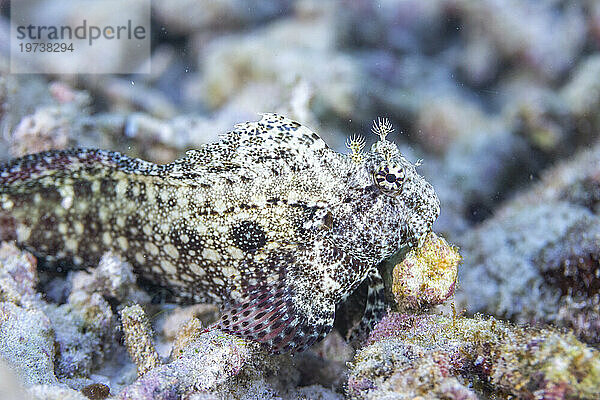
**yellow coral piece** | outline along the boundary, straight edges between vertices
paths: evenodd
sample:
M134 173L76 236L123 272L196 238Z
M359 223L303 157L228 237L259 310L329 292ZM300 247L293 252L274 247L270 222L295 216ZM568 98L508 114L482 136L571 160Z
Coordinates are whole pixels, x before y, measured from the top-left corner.
M402 262L394 266L392 292L400 308L413 309L423 307L428 307L442 303L453 295L458 271L458 265L461 260L458 248L449 244L446 240L432 232L425 239L421 246L410 251Z

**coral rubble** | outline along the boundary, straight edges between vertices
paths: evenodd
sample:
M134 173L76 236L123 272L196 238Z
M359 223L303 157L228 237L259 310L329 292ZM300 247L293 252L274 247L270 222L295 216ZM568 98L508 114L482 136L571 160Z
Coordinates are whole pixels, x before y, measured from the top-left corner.
M128 352L136 365L138 369L138 376L142 376L148 371L160 364L159 358L155 348L152 342L152 334L146 314L138 304L124 308L121 312L121 318L124 334L124 338Z
M377 399L381 398L410 399L420 395L424 398L475 399L494 393L528 399L540 398L593 399L600 397L600 352L577 340L573 334L559 332L555 330L518 327L495 319L478 316L474 318L399 314L394 313L386 317L371 335L368 345L357 353L350 367L348 386L348 396L353 399Z
M501 317L510 318L522 323L549 323L573 329L581 340L596 344L600 342L600 265L598 261L600 257L600 217L596 203L600 157L600 144L546 172L541 182L504 205L493 218L462 236L457 241L461 243L465 264L460 273L462 288L457 294L458 302L470 312L485 312Z
M449 244L444 239L431 232L425 239L421 246L409 252L401 262L394 267L392 289L396 302L401 309L424 309L431 306L441 304L453 295L458 271L458 265L461 259L457 249Z

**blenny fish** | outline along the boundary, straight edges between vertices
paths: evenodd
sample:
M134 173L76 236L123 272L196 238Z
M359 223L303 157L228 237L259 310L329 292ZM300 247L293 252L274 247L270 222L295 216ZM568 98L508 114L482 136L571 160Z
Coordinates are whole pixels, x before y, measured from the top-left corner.
M386 137L393 129L387 120L378 120L373 129L380 139L364 154L364 138L348 140L349 154L335 152L314 132L297 122L275 114L263 114L261 121L238 124L218 142L204 145L169 164L159 165L114 152L94 149L54 150L26 156L0 166L0 220L11 234L1 239L11 239L40 257L63 266L94 267L104 252L111 251L131 263L139 276L170 291L180 303L207 302L222 304L223 314L215 326L223 331L264 344L273 353L302 351L323 338L332 329L336 305L349 296L366 278L369 283L367 302L358 330L369 330L385 311L383 284L376 265L406 246L418 246L438 216L441 207L433 188Z

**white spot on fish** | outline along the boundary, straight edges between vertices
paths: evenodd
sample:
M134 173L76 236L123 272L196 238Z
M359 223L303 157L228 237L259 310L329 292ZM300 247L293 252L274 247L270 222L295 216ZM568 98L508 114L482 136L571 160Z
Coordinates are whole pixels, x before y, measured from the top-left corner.
M173 275L177 273L177 269L175 265L169 261L167 260L165 260L161 262L161 265L164 270L165 273L169 274L173 274Z
M177 248L174 245L169 243L170 244L166 244L163 248L166 254L171 257L171 258L176 259L180 256L179 255Z
M202 254L202 258L210 261L217 262L221 260L221 258L218 252L213 249L207 248L203 250Z
M119 246L122 250L127 250L128 248L128 241L126 237L122 236L121 236L117 238L117 242Z
M156 256L159 254L159 249L154 243L150 242L146 242L144 247L151 255Z
M66 196L65 198L64 196L61 202L61 205L64 209L68 209L72 206L73 202L73 197L70 196Z

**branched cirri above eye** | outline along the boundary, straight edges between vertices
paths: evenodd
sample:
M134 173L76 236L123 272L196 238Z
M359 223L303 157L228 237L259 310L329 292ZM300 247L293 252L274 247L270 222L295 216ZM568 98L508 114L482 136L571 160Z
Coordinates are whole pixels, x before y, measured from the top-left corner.
M374 174L374 180L377 186L383 191L388 192L397 193L401 191L405 178L405 174L404 170L401 166L384 164L385 165L380 166Z

